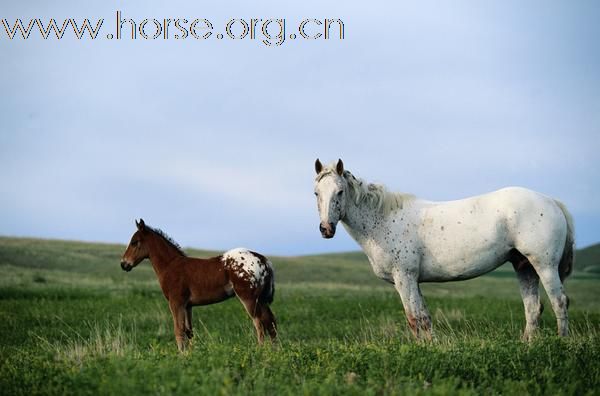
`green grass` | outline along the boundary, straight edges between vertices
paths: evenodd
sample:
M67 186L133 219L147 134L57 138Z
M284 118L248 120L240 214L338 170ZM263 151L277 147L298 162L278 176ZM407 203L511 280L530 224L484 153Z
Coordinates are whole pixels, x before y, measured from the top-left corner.
M593 252L579 259L574 275L566 281L570 301L571 336L563 340L555 336L555 321L550 308L543 314L540 335L531 345L518 341L525 320L516 280L509 266L471 281L423 285L424 293L433 317L436 339L430 343L415 342L408 331L399 298L391 286L375 278L363 254L355 253L287 258L271 257L277 271L277 289L273 309L279 320L280 344L257 347L252 324L237 300L194 309L195 335L191 351L181 356L176 349L169 310L149 263L144 263L130 273L123 273L118 265L124 246L41 240L0 238L0 395L65 394L503 394L598 394L600 390L600 274L584 270L599 257ZM206 256L212 253L190 250L191 255Z

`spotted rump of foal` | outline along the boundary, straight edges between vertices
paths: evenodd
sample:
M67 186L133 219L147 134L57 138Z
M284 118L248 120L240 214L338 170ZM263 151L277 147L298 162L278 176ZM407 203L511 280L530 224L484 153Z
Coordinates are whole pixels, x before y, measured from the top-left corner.
M137 230L133 235L121 261L122 270L129 272L147 257L151 262L164 295L168 301L173 319L175 336L179 350L184 351L193 335L192 326L192 306L213 304L237 296L252 319L257 332L258 342L263 343L265 331L272 340L276 339L277 331L275 317L270 308L274 294L274 272L271 262L263 255L241 248L231 250L219 256L206 259L187 257L179 245L161 231L146 225L142 219L136 222Z

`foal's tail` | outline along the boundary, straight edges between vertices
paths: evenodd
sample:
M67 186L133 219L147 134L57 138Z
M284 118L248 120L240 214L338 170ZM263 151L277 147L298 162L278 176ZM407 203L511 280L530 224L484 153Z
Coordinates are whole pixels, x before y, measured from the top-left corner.
M274 270L271 262L267 260L267 275L265 278L265 284L263 289L259 297L259 302L268 304L272 303L274 299L275 289Z
M574 230L573 219L566 207L562 202L555 200L556 203L559 207L563 213L567 223L567 234L564 248L562 256L559 265L558 269L561 282L568 276L570 275L573 269L575 259L574 250Z

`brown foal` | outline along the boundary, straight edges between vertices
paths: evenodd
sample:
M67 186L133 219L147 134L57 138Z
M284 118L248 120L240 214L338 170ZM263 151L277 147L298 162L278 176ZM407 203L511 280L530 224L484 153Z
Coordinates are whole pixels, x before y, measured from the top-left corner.
M237 295L252 319L257 332L258 342L263 343L265 331L274 342L277 332L275 317L269 306L274 297L274 273L271 262L262 255L245 249L234 249L216 257L205 259L187 257L179 246L161 231L147 225L141 220L136 222L137 230L133 235L121 261L122 270L130 271L147 257L151 262L164 295L168 301L173 319L175 336L179 350L184 351L193 335L192 328L192 306L207 305L223 301Z

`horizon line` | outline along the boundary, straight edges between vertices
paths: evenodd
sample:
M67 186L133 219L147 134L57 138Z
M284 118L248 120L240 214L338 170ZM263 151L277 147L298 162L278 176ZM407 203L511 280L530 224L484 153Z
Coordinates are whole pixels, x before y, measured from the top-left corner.
M117 245L127 247L125 243L110 241L91 240L81 239L70 239L47 237L20 235L12 235L0 234L0 239L28 239L44 241L70 242L77 243L86 243L104 245ZM300 254L276 254L266 253L267 256L289 258L309 256L357 253L361 253L366 254L359 248L355 250L328 251L326 252L312 252ZM191 246L184 246L183 249L186 250L188 249L207 252L225 252L230 249L225 250L209 248L203 248ZM576 251L586 249L593 246L600 245L600 241L583 246L575 246Z

